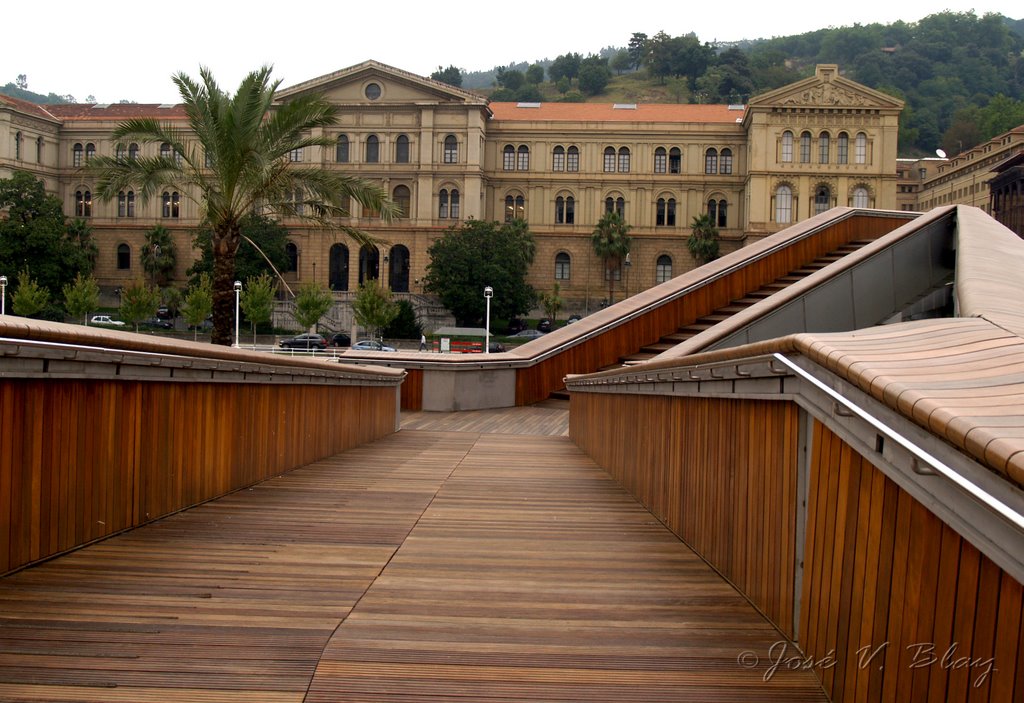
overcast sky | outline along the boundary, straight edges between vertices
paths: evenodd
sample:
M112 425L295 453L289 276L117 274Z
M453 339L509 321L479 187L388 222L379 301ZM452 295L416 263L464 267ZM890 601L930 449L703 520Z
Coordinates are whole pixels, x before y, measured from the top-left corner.
M773 6L749 2L684 2L519 0L511 3L452 0L445 2L358 2L310 0L297 4L257 0L229 3L219 0L127 3L98 0L87 4L59 0L42 5L26 2L7 3L0 54L0 85L14 80L25 73L30 91L73 95L82 102L91 94L101 103L127 99L144 103L180 102L169 76L179 70L197 77L199 65L209 66L222 87L233 90L246 72L268 63L286 87L371 59L427 77L439 66L455 65L470 72L515 62L541 60L569 52L592 53L609 46L626 46L633 31L653 35L662 30L674 37L693 31L704 42L785 36L823 28L901 20L912 22L940 10L996 12L1019 20L1024 13L1020 0L935 1L913 0L860 0L848 4L794 0Z

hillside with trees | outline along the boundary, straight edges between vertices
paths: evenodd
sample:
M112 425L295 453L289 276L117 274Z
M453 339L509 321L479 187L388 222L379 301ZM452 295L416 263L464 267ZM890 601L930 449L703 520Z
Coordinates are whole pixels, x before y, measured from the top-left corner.
M873 24L824 29L794 36L713 45L692 34L674 37L661 32L651 37L634 32L624 48L607 48L588 56L572 53L532 63L515 64L484 73L456 73L463 87L487 93L493 100L552 101L744 103L756 95L809 76L817 63L836 63L846 77L905 100L906 107L901 117L900 152L907 156L932 154L939 146L952 156L1024 122L1024 22L990 13L980 17L971 12L941 12L912 23Z

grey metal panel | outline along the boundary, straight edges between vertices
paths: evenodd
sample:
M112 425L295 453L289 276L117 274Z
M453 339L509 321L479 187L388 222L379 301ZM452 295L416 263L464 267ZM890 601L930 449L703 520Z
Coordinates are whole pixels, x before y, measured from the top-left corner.
M855 328L853 276L850 271L846 271L815 288L803 297L806 311L806 327L804 331L813 332L828 332L847 331Z
M792 333L805 331L805 323L804 308L800 300L796 300L771 313L764 316L751 324L747 329L748 342L756 342L771 339Z
M899 242L889 249L893 256L893 268L892 275L897 305L908 303L925 292L931 287L932 277L932 251L927 237L918 235Z
M894 307L895 286L893 272L893 257L889 249L857 266L852 271L852 282L854 294L854 318L855 328L862 328L874 325L892 314Z

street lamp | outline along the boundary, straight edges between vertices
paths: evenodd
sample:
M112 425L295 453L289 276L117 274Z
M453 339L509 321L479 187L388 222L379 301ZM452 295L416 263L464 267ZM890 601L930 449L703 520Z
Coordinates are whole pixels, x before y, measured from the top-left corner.
M8 278L4 275L0 277L0 315L6 314L5 313L6 287L8 282Z
M234 347L239 348L239 313L240 293L242 289L242 283L236 280L233 287L235 294L235 336Z
M484 290L484 295L486 303L485 334L485 348L484 353L489 354L489 332L490 310L490 303L493 296L493 287L487 286Z
M628 298L629 296L629 273L631 269L631 254L627 251L624 262L626 267L625 278L625 297Z

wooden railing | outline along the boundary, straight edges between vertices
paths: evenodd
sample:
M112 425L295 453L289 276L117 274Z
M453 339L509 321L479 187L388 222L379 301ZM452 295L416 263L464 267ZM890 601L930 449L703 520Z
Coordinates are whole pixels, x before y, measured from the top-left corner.
M272 358L268 355L60 325L37 323L9 317L0 319L0 372L0 574L156 519L391 433L396 429L401 372L387 369L346 368L335 363Z

